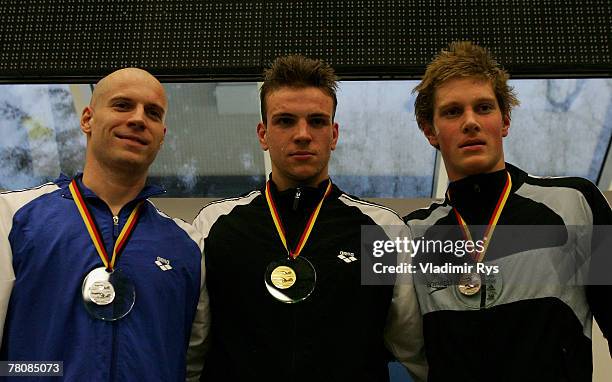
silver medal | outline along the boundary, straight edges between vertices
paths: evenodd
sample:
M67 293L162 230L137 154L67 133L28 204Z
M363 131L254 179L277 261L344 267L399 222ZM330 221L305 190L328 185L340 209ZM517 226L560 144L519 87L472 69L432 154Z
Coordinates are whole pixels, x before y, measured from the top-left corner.
M111 304L115 297L115 291L113 285L108 281L94 281L87 290L89 298L91 301L98 305L106 305Z
M94 269L88 273L84 279L82 286L82 296L86 310L93 317L105 321L115 321L124 317L132 310L135 302L135 288L132 282L120 269L109 273L105 267L100 267Z

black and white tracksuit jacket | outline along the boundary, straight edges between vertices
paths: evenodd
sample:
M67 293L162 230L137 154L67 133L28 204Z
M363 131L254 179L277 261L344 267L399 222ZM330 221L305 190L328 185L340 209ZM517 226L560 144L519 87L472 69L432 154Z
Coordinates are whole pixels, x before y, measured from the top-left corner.
M452 207L457 209L468 225L487 225L506 180L506 170L511 173L512 187L485 258L485 263L499 265L501 283L496 293L488 294L486 285L472 297L462 295L456 285L440 286L422 280L415 283L423 324L426 352L429 365L429 381L592 381L591 327L593 314L607 339L612 333L612 300L609 274L612 254L610 227L601 227L612 224L612 213L607 202L595 185L583 178L536 178L507 163L506 169L498 172L467 177L449 185L450 200L432 204L429 208L414 211L404 218L416 237L425 237L436 227L447 225L458 232L457 219ZM575 274L561 274L572 266L587 276L576 282L570 280ZM555 227L556 236L536 228L542 226ZM515 237L508 236L513 234L510 226L516 226ZM595 271L597 280L587 279ZM608 285L584 285L595 283Z
M211 313L211 341L202 376L202 381L388 381L388 349L418 376L426 375L419 313L413 288L386 286L362 286L360 272L361 254L360 241L362 225L403 225L401 219L389 209L360 200L344 193L334 185L323 205L310 236L301 254L315 266L317 278L313 294L300 303L286 304L275 300L268 292L264 284L264 276L268 263L288 257L276 230L262 190L253 191L240 197L213 202L202 209L193 224L205 237L205 254ZM287 234L288 245L294 249L308 218L322 196L327 185L327 180L317 188L302 187L300 197L296 200L296 188L279 192L272 182L271 190Z

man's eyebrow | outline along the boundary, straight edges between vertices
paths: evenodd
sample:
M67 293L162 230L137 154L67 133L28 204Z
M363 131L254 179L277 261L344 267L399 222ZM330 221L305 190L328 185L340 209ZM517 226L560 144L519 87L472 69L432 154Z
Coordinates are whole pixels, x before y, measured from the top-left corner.
M123 101L132 102L132 101L129 97L121 96L116 96L111 98L110 97L109 102Z
M296 115L288 112L278 112L280 113L272 114L272 118L283 117L296 117Z
M496 101L496 97L482 96L484 97L481 97L477 98L475 102L487 102Z
M309 117L316 116L328 117L331 116L327 113L323 112L315 112L313 113L309 113L308 115Z
M123 96L116 96L109 99L109 103L120 101L128 102L130 103L134 103L135 101L129 97ZM146 106L144 107L156 109L165 113L165 109L162 105L155 103L148 103L144 105Z
M476 98L476 99L470 102L471 103L491 102L495 102L496 98L494 97L484 96L482 97ZM448 102L440 104L436 107L441 108L443 108L451 106L455 106L463 103L456 101L452 100Z

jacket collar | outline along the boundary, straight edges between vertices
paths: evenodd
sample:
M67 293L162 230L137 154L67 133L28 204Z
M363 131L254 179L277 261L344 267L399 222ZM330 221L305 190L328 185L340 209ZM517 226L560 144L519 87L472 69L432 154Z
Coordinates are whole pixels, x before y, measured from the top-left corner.
M468 224L486 224L490 216L494 209L507 179L506 172L510 174L512 181L511 195L524 183L527 175L524 171L506 162L506 168L502 170L491 173L485 173L472 175L450 183L447 190L445 201L448 204L456 208L464 218Z
M166 191L163 187L155 185L146 185L132 202L134 201L138 201L166 193ZM61 197L72 199L72 195L68 187L73 179L61 173L60 176L53 182L62 189ZM78 173L75 177L84 198L94 198L98 199L98 196L91 190L82 183L82 173Z
M324 194L328 184L329 178L319 183L316 187L308 186L300 186L281 191L279 191L276 185L272 180L270 175L269 179L270 185L270 190L275 203L280 210L283 211L290 209L295 210L304 210L308 211L313 209L320 201ZM328 196L327 200L339 197L340 192L332 182L332 190Z

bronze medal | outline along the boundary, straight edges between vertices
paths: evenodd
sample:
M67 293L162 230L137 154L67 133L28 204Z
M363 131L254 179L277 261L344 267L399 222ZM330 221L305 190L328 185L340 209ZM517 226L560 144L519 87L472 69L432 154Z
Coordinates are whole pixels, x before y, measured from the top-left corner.
M482 281L480 275L477 273L465 273L460 276L458 282L457 288L461 294L467 296L471 296L479 292L482 285Z
M504 208L511 191L512 185L512 179L509 173L506 172L507 179L504 187L500 195L497 203L488 223L487 228L483 236L484 248L480 251L475 251L470 254L475 263L479 263L483 262L487 250L499 218ZM480 274L476 273L468 273L460 275L457 285L457 289L463 296L472 296L478 293L481 289L483 282ZM470 231L467 224L457 209L452 207L458 222L464 238L469 241L473 241ZM491 293L491 297L495 297L498 293L494 288ZM451 196L449 191L447 191L447 198L451 201Z

